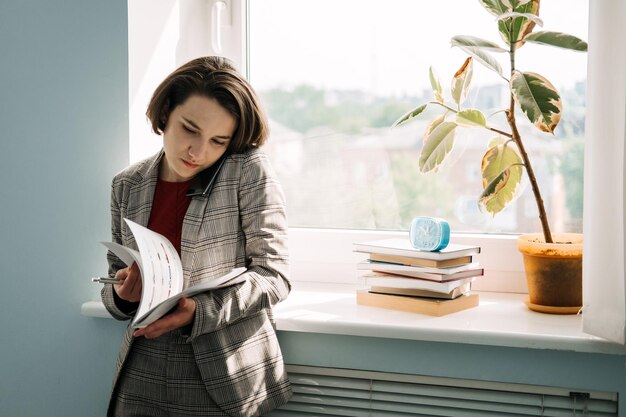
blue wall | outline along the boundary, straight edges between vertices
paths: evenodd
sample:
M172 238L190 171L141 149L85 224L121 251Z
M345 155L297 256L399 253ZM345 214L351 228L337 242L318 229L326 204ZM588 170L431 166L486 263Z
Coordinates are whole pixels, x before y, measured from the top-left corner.
M123 323L80 316L81 302L98 297L98 287L90 282L90 276L106 272L105 249L97 242L110 239L108 210L111 176L128 163L127 0L23 0L15 1L3 0L0 4L0 264L1 337L0 346L0 416L104 416L114 363Z
M298 332L279 332L279 339L286 363L299 365L411 374L417 375L557 387L584 392L595 391L617 393L620 401L619 417L626 417L626 357L622 355L584 353L543 349L534 349L465 344L377 338Z

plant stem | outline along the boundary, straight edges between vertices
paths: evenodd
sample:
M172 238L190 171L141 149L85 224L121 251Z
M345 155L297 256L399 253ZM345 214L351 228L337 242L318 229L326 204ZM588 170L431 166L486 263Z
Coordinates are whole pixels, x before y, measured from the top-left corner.
M516 144L520 152L528 177L529 178L539 213L544 238L546 243L553 243L553 241L546 213L543 200L541 196L537 181L527 153L525 149L516 125L514 110L515 101L511 93L510 108L506 113L507 115L507 119L512 131L512 138Z
M506 137L511 138L512 138L512 135L508 133L495 128L490 127L486 127L486 129L487 129L494 132Z
M515 100L511 86L510 103L509 108L506 112L507 120L512 132L512 138L519 150L529 178L539 213L540 220L544 237L546 243L553 243L553 241L544 204L532 166L531 166L529 158L524 146L516 124L515 113ZM515 56L516 46L514 42L510 42L510 51L509 51L511 70L511 78L512 80L515 69Z
M443 103L436 101L432 101L427 104L430 104L439 105L454 113L458 114L459 112L459 111Z

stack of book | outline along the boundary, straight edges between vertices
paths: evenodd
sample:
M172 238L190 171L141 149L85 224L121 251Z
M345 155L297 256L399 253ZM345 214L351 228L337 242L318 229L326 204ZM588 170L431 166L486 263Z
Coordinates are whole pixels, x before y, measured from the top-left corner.
M386 239L362 243L353 243L355 252L369 253L369 258L357 264L360 277L366 288L357 291L357 303L367 305L439 316L477 306L479 301L477 294L471 292L471 283L485 273L475 256L480 253L480 247L452 243L440 251L433 252L421 251L413 248L408 239Z

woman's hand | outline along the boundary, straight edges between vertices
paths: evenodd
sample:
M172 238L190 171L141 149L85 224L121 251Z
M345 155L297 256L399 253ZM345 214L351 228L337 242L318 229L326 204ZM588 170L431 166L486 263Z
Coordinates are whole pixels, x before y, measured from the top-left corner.
M114 284L113 288L119 298L129 302L139 302L142 291L142 286L141 275L137 264L134 263L129 267L121 269L116 272L115 279L122 281L122 284Z
M134 332L133 336L138 337L143 336L149 339L156 338L168 332L187 325L193 322L196 308L196 301L192 298L180 298L177 308L173 312L168 314L144 328L139 329Z

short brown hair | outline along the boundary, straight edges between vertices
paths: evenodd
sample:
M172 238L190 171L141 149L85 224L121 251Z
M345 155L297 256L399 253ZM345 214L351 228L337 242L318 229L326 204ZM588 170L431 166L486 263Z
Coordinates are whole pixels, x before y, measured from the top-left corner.
M248 82L235 68L231 61L224 57L208 56L195 59L183 65L170 74L155 90L148 106L146 114L154 132L160 135L164 132L170 113L178 106L185 102L191 95L199 95L215 99L236 118L237 125L234 135L229 144L229 151L233 153L242 153L252 148L259 147L265 143L269 132L267 120L255 91Z

